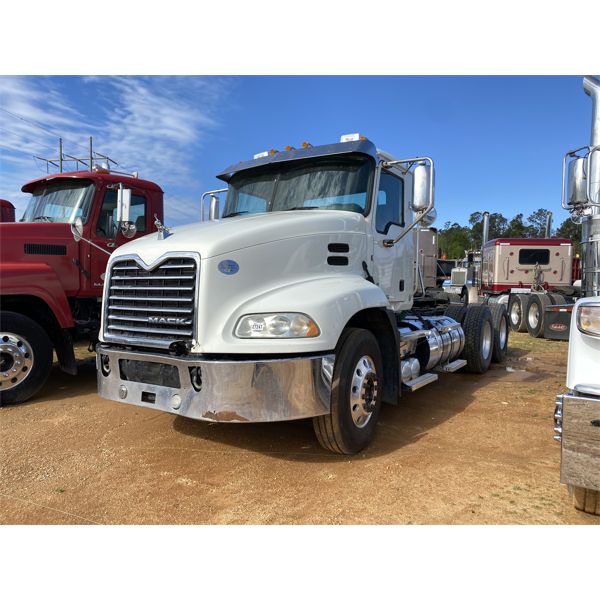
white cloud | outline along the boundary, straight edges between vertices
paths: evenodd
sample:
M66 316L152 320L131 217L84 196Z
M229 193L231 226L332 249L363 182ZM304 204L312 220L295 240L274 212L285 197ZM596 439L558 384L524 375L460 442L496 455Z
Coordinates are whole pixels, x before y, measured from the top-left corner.
M233 84L231 79L188 77L87 77L61 81L51 77L2 77L0 81L0 126L0 196L15 202L18 217L25 207L26 199L18 191L24 182L45 173L42 165L34 162L33 155L57 156L58 136L64 137L64 152L86 156L88 137L93 135L95 149L116 160L123 171L140 171L140 176L152 179L166 191L165 209L167 217L179 222L198 218L199 199L184 199L186 192L198 189L198 183L193 176L194 155L220 123L218 113ZM93 102L85 104L66 94L67 87L84 97L92 95Z

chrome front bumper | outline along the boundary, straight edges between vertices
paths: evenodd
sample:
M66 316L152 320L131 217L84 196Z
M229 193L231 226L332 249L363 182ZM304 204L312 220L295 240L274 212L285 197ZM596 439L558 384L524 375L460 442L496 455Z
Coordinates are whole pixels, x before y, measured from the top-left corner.
M97 345L97 374L99 395L104 398L142 407L152 408L199 420L223 422L266 422L292 420L329 414L331 383L335 356L331 354L318 357L258 361L198 360L193 357L177 357L154 353L121 350L104 345ZM157 377L164 383L169 385L156 384Z

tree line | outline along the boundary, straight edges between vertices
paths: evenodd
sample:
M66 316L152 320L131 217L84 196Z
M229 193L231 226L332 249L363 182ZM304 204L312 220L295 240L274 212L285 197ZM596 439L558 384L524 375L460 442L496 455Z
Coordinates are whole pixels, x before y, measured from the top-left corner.
M483 235L483 212L474 212L469 217L468 226L448 221L438 231L438 246L440 254L448 259L463 258L467 250L477 250L481 247ZM525 219L523 213L519 213L509 220L500 213L490 213L489 224L489 239L500 238L536 238L545 237L547 216L551 211L541 208L535 211ZM552 230L551 237L572 239L575 254L580 254L580 226L572 222L568 217L556 228Z

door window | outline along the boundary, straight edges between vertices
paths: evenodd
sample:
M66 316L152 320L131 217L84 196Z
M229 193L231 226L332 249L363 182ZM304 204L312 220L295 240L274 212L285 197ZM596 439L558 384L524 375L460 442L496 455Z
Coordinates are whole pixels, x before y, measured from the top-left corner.
M376 220L376 229L378 233L387 234L390 226L395 225L402 227L404 226L404 211L403 207L404 191L404 183L402 179L393 175L388 172L382 171L379 184L379 188L377 197Z
M108 238L115 238L117 231L116 227L117 225L117 190L107 190L105 194L99 218L97 223L96 232L98 236ZM131 198L130 213L130 219L136 226L137 232L146 233L146 200L144 196L132 194Z

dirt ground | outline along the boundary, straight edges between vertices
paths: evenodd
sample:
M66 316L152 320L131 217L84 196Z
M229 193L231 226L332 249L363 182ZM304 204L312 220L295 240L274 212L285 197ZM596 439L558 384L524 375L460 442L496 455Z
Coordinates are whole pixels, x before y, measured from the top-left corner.
M508 363L494 366L486 375L443 374L438 382L404 397L400 407L383 406L375 442L358 457L341 457L327 453L317 444L309 421L274 424L210 424L103 400L97 396L93 360L84 361L77 379L54 370L44 390L25 405L0 408L0 523L21 524L229 524L491 524L600 524L600 519L574 510L565 486L559 483L559 444L552 440L554 396L564 389L567 343L532 339L526 334L510 334Z

